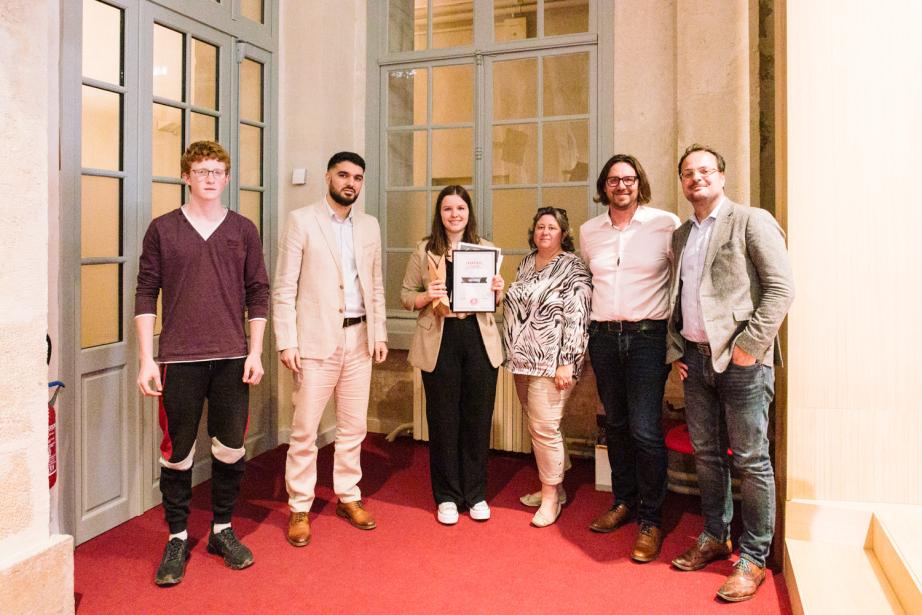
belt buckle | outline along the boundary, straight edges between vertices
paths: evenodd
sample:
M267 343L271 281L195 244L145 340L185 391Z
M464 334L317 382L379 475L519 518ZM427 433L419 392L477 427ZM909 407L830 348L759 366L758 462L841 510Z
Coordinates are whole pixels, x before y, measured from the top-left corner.
M621 334L624 332L623 321L609 321L609 326L610 332ZM617 328L614 327L617 325Z
M710 357L711 353L710 347L708 343L695 342L698 352L703 355Z

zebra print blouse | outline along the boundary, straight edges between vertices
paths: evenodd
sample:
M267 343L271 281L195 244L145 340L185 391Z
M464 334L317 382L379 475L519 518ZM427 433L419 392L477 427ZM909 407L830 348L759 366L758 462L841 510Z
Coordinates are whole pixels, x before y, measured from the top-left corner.
M515 281L509 286L503 301L503 338L506 354L505 367L514 374L554 377L558 365L574 364L574 379L579 376L588 341L588 330L592 287L590 273L581 259L573 253L564 252L557 256L540 271L535 270L536 250L522 260L517 269Z

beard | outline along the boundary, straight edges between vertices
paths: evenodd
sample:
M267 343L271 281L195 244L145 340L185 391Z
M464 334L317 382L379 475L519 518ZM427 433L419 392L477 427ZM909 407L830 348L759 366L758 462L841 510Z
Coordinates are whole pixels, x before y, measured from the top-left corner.
M329 193L332 199L337 203L342 206L351 206L357 199L359 195L356 191L352 197L347 197L340 192L336 191L332 186L329 187Z

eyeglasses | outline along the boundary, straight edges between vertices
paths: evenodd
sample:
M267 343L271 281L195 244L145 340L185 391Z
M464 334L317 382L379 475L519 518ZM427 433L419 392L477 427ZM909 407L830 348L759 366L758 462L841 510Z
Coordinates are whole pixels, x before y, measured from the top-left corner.
M688 169L684 170L680 173L680 177L684 180L688 180L693 178L697 175L700 175L702 179L705 179L711 175L718 171L718 169L714 168L701 167L696 169Z
M637 182L638 176L627 176L621 177L615 176L611 176L606 179L605 183L607 187L612 188L616 188L619 183L623 183L624 186L630 188Z
M203 180L212 174L217 181L224 178L226 174L226 169L191 169L189 173L199 180Z

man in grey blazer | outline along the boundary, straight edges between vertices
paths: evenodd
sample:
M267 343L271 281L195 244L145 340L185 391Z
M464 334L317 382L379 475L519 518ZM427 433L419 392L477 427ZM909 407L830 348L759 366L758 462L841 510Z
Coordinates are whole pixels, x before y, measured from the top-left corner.
M728 558L733 550L729 534L733 511L728 450L741 479L743 533L739 539L740 559L716 595L732 603L752 598L762 582L774 531L775 511L775 488L768 441L769 406L774 394L774 364L781 360L777 334L794 297L793 280L782 230L769 212L732 203L725 195L725 161L721 155L707 146L694 144L685 151L678 166L683 192L695 212L673 235L674 273L670 297L667 360L675 365L684 383L687 421L694 449L705 526L695 545L671 562L678 570L698 570L714 560Z

